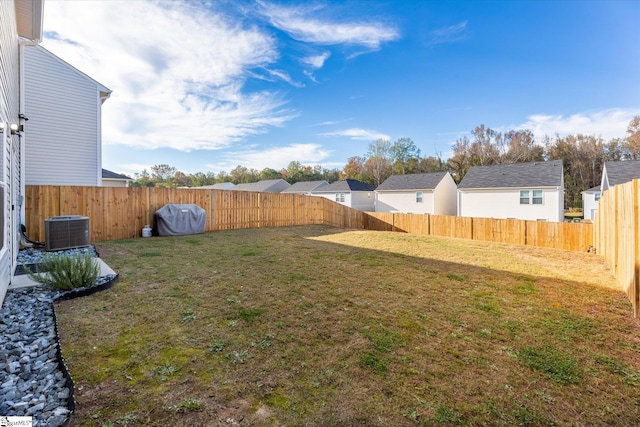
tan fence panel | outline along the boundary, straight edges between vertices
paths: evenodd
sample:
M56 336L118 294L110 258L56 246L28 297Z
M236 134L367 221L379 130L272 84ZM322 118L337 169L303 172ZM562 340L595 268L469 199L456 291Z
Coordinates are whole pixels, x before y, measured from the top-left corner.
M472 239L472 218L468 217L445 216L435 215L429 215L430 223L429 227L430 231L430 235L436 236Z
M44 219L60 215L60 204L59 187L45 186L26 186L25 193L25 224L27 228L27 235L32 239L40 241L44 241Z
M394 231L394 213L384 213L368 212L364 219L365 221L364 228L368 230L381 231Z
M475 240L490 241L509 244L513 244L526 245L526 221L521 220L482 218L473 218L472 222L473 238Z
M430 215L420 214L394 214L395 218L394 223L395 231L399 231L414 234L419 234L430 235Z
M598 254L602 256L613 271L620 286L626 293L632 304L635 318L640 318L640 210L638 206L640 198L640 180L634 180L627 183L618 185L604 192L598 204L598 210L596 215L593 241Z

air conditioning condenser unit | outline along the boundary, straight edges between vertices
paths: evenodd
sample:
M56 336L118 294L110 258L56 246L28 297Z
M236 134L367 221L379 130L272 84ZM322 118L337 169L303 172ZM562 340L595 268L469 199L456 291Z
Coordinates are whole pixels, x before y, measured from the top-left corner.
M58 216L45 219L45 251L53 251L90 246L90 237L89 218L78 215L73 215L69 216Z

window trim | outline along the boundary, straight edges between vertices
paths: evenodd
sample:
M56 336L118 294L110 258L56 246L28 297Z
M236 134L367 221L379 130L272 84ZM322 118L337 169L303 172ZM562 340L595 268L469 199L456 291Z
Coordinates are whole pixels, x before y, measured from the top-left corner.
M532 200L531 200L533 205L543 205L544 203L544 194L543 190L532 190ZM539 197L536 197L536 193L539 193ZM535 202L538 200L540 202Z
M416 203L423 203L423 193L422 191L418 191L417 193L416 191Z
M531 204L530 197L530 190L520 190L519 195L519 204L522 205L527 205Z

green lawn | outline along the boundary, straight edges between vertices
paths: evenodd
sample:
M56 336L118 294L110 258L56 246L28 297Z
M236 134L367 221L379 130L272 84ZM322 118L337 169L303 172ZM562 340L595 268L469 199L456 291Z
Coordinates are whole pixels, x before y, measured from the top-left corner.
M192 236L136 239L104 243L97 247L103 259L121 275L116 287L91 296L59 303L56 308L65 360L76 383L77 410L71 425L293 425L326 426L375 425L636 425L640 417L640 329L632 318L631 305L597 255L385 232L357 231L316 226L222 231Z

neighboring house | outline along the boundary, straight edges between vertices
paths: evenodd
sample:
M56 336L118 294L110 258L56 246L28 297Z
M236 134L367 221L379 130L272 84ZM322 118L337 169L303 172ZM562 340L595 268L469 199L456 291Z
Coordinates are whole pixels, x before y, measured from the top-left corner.
M320 181L307 181L297 182L293 184L288 188L281 192L283 193L295 194L306 195L310 195L312 191L319 190L329 185L327 181L322 180Z
M192 188L203 189L226 190L231 190L235 189L236 185L231 182L225 182L223 183L217 183L212 185L208 185L199 187L194 187Z
M625 183L633 180L634 179L640 179L640 160L630 160L626 161L604 162L601 185L601 191L603 192L616 185Z
M272 180L263 180L256 182L252 183L248 183L238 184L232 190L244 191L259 192L266 192L279 193L286 189L290 187L289 183L283 179L276 179Z
M128 187L130 182L133 179L125 175L119 174L102 168L102 186L107 187Z
M24 107L23 112L28 119L29 135L25 150L25 181L27 185L63 185L102 186L101 106L111 93L109 89L40 46L24 46Z
M597 186L590 189L581 192L582 196L583 212L583 219L587 219L593 221L598 208L598 202L601 196L601 186Z
M12 280L16 265L21 236L20 229L21 218L24 214L24 146L30 135L30 130L24 119L24 107L21 103L24 86L24 69L21 60L22 52L26 45L39 43L42 37L42 22L44 9L42 1L22 0L1 0L0 5L0 141L2 148L0 182L0 206L2 210L1 222L2 234L0 241L0 306Z
M331 200L358 210L371 212L375 211L375 186L353 179L348 179L335 182L318 190L312 191L311 195L324 197Z
M595 215L598 208L598 202L603 192L619 184L623 184L634 179L640 179L640 160L628 160L626 161L613 161L604 163L602 177L600 186L582 192L583 198L583 218L588 219L595 220ZM597 188L597 193L590 193Z
M562 160L554 161L506 164L471 167L458 186L458 215L468 217L502 218L559 222L564 221L564 181Z
M437 172L433 173L398 175L392 175L375 189L375 212L396 212L422 214L449 215L457 215L457 187L449 172Z

